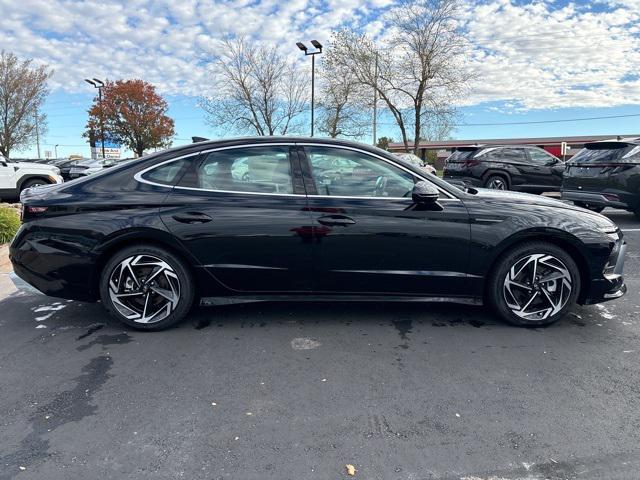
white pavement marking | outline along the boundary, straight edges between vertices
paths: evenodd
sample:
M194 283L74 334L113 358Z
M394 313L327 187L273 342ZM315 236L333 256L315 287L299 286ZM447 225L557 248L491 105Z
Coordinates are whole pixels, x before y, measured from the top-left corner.
M632 229L621 229L622 232L640 232L640 228L634 228Z
M306 350L315 349L321 346L321 342L315 340L310 338L295 338L291 340L291 347L295 350Z

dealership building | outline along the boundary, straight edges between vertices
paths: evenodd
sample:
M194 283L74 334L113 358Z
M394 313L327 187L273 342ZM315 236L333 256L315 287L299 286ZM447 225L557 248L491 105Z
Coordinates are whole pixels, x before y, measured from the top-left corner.
M513 138L503 139L448 140L444 141L421 141L419 145L418 156L423 159L427 159L428 152L436 152L436 168L441 169L446 158L459 147L464 147L482 145L531 145L540 147L559 158L566 159L577 153L586 143L621 138L636 138L640 135L626 135L622 136L610 135L574 136L556 137ZM390 143L389 152L405 152L404 143ZM433 159L433 153L429 156Z

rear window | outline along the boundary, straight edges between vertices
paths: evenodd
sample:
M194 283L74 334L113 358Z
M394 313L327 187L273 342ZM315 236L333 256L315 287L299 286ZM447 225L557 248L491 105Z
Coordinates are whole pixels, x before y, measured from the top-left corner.
M469 159L473 158L477 151L477 148L472 150L457 150L450 155L447 159L447 162L451 162L454 163L459 162L463 162Z
M640 163L640 146L636 145L623 143L606 142L593 144L588 145L577 153L571 160L571 164L582 164L621 163Z
M173 186L177 181L181 172L189 165L189 158L167 163L155 168L142 175L142 178L149 181L169 186Z

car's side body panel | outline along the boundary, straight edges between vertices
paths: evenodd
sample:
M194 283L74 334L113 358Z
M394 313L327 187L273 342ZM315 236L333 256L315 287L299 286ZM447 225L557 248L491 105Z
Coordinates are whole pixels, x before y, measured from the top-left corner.
M586 266L584 302L600 301L613 292L621 291L622 276L605 278L602 270L610 259L615 241L603 231L612 224L601 216L540 197L499 192L468 194L395 158L389 154L373 148L340 141L279 138L200 143L117 166L77 182L31 190L23 199L25 207L45 207L45 213L31 214L12 243L10 254L16 273L48 295L92 301L97 298L97 281L101 266L110 253L131 242L149 242L163 245L180 255L194 272L199 297L283 298L289 295L311 295L382 298L456 298L481 302L484 282L494 262L514 243L530 237L560 242L577 251ZM140 173L163 163L187 156L197 163L205 152L257 143L290 145L295 190L290 194L258 194L157 184L141 181ZM432 208L420 207L409 198L368 198L326 197L319 195L303 149L312 142L362 151L390 162L436 185L444 195ZM328 227L318 221L320 215L337 213L355 219L355 224ZM196 214L205 214L212 219L204 223L176 221L175 217Z

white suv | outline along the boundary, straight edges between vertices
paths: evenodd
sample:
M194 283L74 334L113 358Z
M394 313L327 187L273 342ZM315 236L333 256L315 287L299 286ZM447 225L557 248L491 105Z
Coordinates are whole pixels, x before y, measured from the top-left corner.
M60 170L56 167L45 164L26 162L12 162L6 159L0 153L0 199L13 199L18 198L21 192L26 189L48 184L58 184L63 183L63 179L60 175Z

